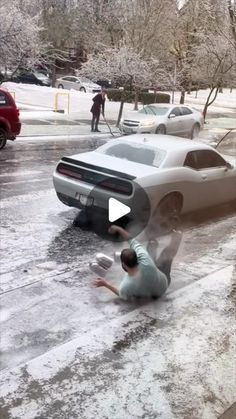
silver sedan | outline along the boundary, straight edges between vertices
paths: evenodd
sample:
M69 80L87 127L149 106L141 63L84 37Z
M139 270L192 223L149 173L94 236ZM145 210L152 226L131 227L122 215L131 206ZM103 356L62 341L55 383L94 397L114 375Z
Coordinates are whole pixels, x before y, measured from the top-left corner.
M66 76L59 78L56 80L55 87L69 90L72 89L82 91L80 92L96 93L101 91L101 86L100 86L92 81L84 77L69 76Z
M149 104L151 105L144 106L142 110L130 112L121 122L120 128L124 134L139 133L150 133L167 134L194 138L198 136L200 130L203 126L204 120L202 113L188 106L182 105L179 106L167 104Z

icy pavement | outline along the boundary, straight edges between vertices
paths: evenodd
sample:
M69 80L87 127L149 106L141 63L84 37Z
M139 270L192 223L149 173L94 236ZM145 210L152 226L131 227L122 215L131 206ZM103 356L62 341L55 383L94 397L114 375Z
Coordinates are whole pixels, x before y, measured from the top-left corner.
M183 241L173 267L173 280L168 292L162 300L150 304L121 302L106 291L92 288L93 275L89 272L88 264L98 250L112 253L115 249L108 243L103 242L91 232L73 228L71 223L77 211L66 207L57 200L52 184L52 173L61 155L77 153L89 144L72 139L53 139L22 138L13 143L9 143L1 155L0 177L1 189L1 233L4 238L1 243L1 376L1 417L23 419L67 419L112 418L119 419L160 417L164 419L174 418L215 419L232 404L232 393L235 392L233 347L235 343L233 329L236 289L232 266L235 260L235 211L227 210L217 213L212 210L197 220L185 220ZM121 268L116 265L110 279L118 284L122 273ZM94 139L89 146L95 146Z
M158 302L152 303L116 319L101 322L99 327L34 359L26 364L2 373L0 388L3 418L27 419L40 418L97 419L148 418L179 419L187 418L198 419L217 419L235 400L236 389L235 374L235 294L232 295L232 288L235 284L235 271L232 266L228 266L194 284L172 293Z

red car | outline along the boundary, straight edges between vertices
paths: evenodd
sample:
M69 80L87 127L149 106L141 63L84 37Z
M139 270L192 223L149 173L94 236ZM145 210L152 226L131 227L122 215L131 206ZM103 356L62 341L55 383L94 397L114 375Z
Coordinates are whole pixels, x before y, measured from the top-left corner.
M7 90L0 89L0 151L6 144L7 140L15 140L16 136L19 135L21 128L21 123L19 117L19 111L11 94Z

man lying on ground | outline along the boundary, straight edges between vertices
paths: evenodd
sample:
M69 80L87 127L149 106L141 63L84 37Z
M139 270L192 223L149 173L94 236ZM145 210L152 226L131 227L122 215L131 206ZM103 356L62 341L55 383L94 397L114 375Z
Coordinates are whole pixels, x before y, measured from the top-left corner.
M130 234L125 230L119 226L113 225L109 230L109 234L119 234L124 240L128 241L130 247L123 250L120 257L122 268L126 273L118 289L103 278L98 278L93 285L96 287L105 287L123 299L127 300L134 298L157 298L164 294L169 285L171 280L170 275L173 259L178 250L182 236L181 232L174 230L172 231L170 244L164 249L158 259L156 261L156 249L158 244L155 240L148 243L147 250L136 240L131 238Z

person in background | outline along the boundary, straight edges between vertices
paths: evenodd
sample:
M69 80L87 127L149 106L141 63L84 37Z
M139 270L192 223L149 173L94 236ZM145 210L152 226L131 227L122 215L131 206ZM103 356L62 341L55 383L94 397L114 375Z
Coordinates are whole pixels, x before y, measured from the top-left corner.
M147 250L136 240L131 238L130 234L126 230L113 224L108 231L112 234L119 234L124 240L128 241L130 247L122 250L120 258L122 267L126 274L118 289L103 278L98 278L94 283L94 287L105 287L121 298L126 300L134 298L157 298L164 294L170 284L171 279L170 277L171 267L173 259L177 252L182 238L182 232L174 230L172 230L170 243L162 252L157 261L156 258L156 252L158 243L154 241L149 242Z
M106 92L107 91L103 90L102 91L95 96L94 96L93 100L93 104L90 111L91 111L92 114L91 129L92 132L100 132L98 128L98 125L100 117L101 111L103 116L104 116L105 106L105 100Z

